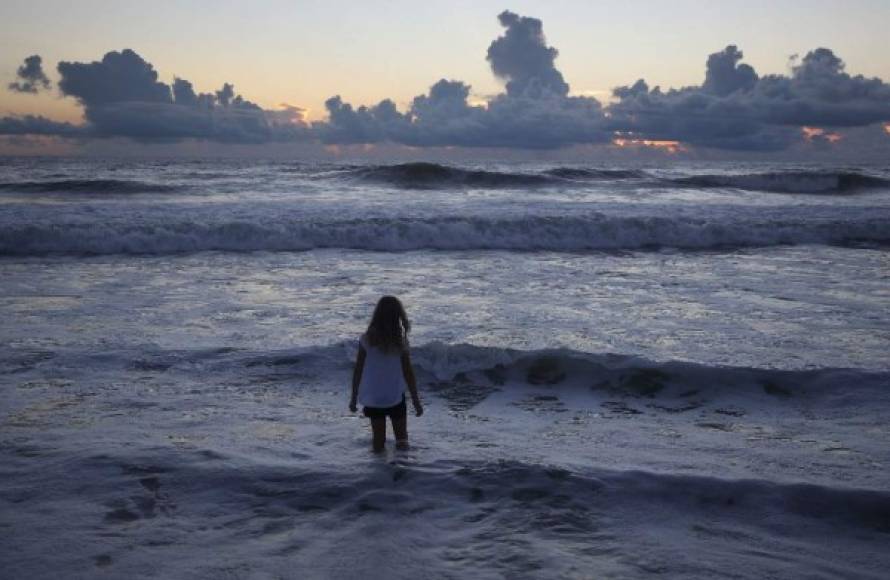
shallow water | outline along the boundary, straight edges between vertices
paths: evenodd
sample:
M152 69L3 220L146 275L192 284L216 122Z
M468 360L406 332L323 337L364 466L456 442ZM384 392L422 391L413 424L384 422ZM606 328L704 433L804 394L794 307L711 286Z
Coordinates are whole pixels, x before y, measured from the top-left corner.
M369 577L385 567L395 577L742 577L881 578L890 562L884 549L890 530L890 407L890 252L890 196L886 168L714 165L660 167L446 166L369 166L4 159L0 166L0 455L0 559L14 577ZM367 423L345 409L355 345L376 299L385 292L401 295L414 319L413 355L428 413L409 419L413 449L371 456Z

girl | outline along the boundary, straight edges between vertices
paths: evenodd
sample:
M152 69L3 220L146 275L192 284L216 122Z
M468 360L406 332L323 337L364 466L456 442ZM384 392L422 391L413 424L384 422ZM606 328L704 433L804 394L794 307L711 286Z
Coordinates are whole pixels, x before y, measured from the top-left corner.
M379 452L383 451L386 435L386 416L390 417L398 449L406 449L408 445L406 404L404 395L406 386L411 396L416 415L420 417L424 412L416 388L416 382L409 354L407 336L411 326L401 302L395 296L383 296L378 302L367 330L360 338L357 358L352 381L352 391L349 407L351 412L356 412L358 399L364 405L363 414L371 419L373 451Z

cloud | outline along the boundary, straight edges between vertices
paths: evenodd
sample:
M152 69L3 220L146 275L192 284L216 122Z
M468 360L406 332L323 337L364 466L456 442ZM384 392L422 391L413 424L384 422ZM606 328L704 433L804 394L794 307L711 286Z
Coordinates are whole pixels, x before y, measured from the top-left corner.
M13 91L23 93L36 93L41 89L49 89L51 85L50 81L42 69L42 58L38 55L33 55L24 59L24 64L17 69L17 76L18 80L9 84L8 88Z
M327 122L314 123L313 128L323 142L330 144L352 144L399 140L400 125L408 122L406 116L399 113L391 100L384 100L372 107L362 106L355 108L346 102L338 95L328 99L325 104L329 117Z
M61 136L124 137L140 141L176 141L186 139L199 139L227 143L261 143L299 140L307 138L308 127L297 107L278 111L267 111L237 94L231 84L225 83L221 89L212 93L196 93L189 80L175 78L172 86L162 82L152 65L131 49L106 53L100 62L60 62L57 67L60 77L58 87L62 95L74 98L82 105L86 123L78 128L66 123L57 123L38 117L6 117L0 120L0 134L53 134Z
M293 116L283 116L274 111L268 111L236 94L233 85L226 83L215 93L196 93L191 83L185 79L175 78L172 86L159 81L153 66L132 50L126 49L120 52L110 51L101 60L89 63L61 62L57 66L61 78L58 84L61 94L77 99L83 107L89 133L102 137L126 137L143 141L173 141L191 138L230 143L262 143L300 138L306 127L297 125Z
M271 123L281 125L305 126L307 122L307 112L304 108L286 103L281 103L278 110L265 110L264 112Z
M844 62L829 49L819 48L808 53L792 71L790 77L773 75L762 78L751 92L751 104L760 118L766 122L789 125L812 125L834 127L857 127L890 120L890 85L879 79L847 74Z
M615 88L613 95L619 100L608 108L612 129L646 139L669 139L709 148L745 150L782 150L806 138L800 128L804 126L819 128L830 127L837 129L864 126L890 119L890 86L881 80L846 74L843 61L827 48L819 48L807 54L788 76L774 75L759 77L751 66L739 63L744 54L731 44L720 52L709 55L703 85L663 91L658 87L651 89L642 79L632 85Z
M492 42L488 49L487 58L495 75L508 81L506 85L507 96L519 96L549 92L565 97L569 91L569 86L554 65L559 50L546 45L541 19L522 17L510 11L504 11L498 17L500 23L507 29L504 35Z
M9 116L0 118L0 135L46 135L72 137L81 136L85 135L83 127L73 125L68 123L53 121L41 116L25 115L27 116Z
M132 50L126 49L120 52L113 51L106 54L102 60L89 63L61 62L56 66L61 78L58 84L59 88L64 95L77 98L84 106L88 117L93 109L104 105L123 102L172 103L170 87L158 81L158 75L153 67Z
M746 64L739 64L743 57L743 53L734 45L729 45L721 52L711 54L707 60L705 80L701 90L721 97L725 97L737 91L744 90L750 90L757 83L758 77L753 68Z
M400 113L389 98L371 107L354 107L336 96L326 102L329 119L312 127L325 143L344 144L390 142L417 147L430 146L495 147L523 149L553 149L576 144L602 143L610 141L601 104L594 97L568 96L569 87L554 64L559 51L546 45L541 21L505 11L497 17L507 31L489 45L487 58L495 75L506 81L506 92L490 99L485 106L470 106L468 99L471 87L461 81L441 79L431 86L427 94L416 96L406 112Z
M99 62L59 62L59 91L82 104L86 123L79 128L37 117L0 119L0 134L26 133L130 138L148 143L197 139L222 143L317 142L334 145L386 143L416 147L491 147L536 150L611 143L628 150L638 144L660 146L673 151L688 151L698 148L737 151L779 151L797 147L824 148L849 147L848 131L890 123L890 86L881 79L849 74L842 60L828 48L817 48L795 62L788 75L758 75L737 46L731 45L707 57L702 84L665 90L641 80L613 89L613 102L605 105L591 96L570 95L570 87L556 66L558 50L547 44L541 20L503 11L497 18L504 30L488 47L486 58L495 77L504 82L504 91L482 102L470 101L471 87L460 80L440 79L401 111L390 98L373 105L353 105L337 95L325 101L328 119L308 124L303 108L283 104L280 110L266 110L238 94L229 82L216 91L198 92L189 80L175 77L170 85L161 81L152 65L131 49L107 53ZM47 86L36 54L19 69L20 86ZM865 131L861 135L884 139L884 131Z
M442 79L432 86L427 94L415 97L409 110L404 113L399 112L392 101L387 99L371 107L354 107L337 96L325 102L329 117L327 121L313 124L313 129L323 142L331 144L352 144L389 142L418 147L439 146L484 147L501 147L523 149L553 149L575 144L608 142L611 135L603 130L605 120L600 102L588 97L568 97L549 92L518 96L498 95L487 103L487 107L473 106L468 103L469 86L461 82Z
M615 102L605 107L591 97L569 96L569 86L555 65L558 50L547 45L541 21L505 11L497 18L507 30L488 47L487 59L495 76L506 81L506 91L491 98L485 107L468 105L469 86L459 81L441 79L426 94L414 97L410 109L401 114L389 99L371 107L354 107L337 96L327 102L329 120L313 127L325 142L338 144L392 142L415 146L446 145L546 149L605 142L675 142L694 147L742 151L781 151L815 138L802 134L801 126L841 128L863 126L890 119L890 86L880 80L848 75L842 61L826 48L809 52L789 75L758 76L753 67L742 62L744 54L735 44L708 56L702 85L664 91L659 87L650 88L644 80L614 89ZM832 139L821 139L831 146L842 141L838 133L826 132Z

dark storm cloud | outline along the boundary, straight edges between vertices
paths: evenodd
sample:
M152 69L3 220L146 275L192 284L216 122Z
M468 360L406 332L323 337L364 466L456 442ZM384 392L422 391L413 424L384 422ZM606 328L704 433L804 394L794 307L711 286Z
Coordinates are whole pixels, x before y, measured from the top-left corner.
M458 81L443 80L433 85L427 94L414 97L409 111L400 113L390 99L371 107L360 106L355 108L337 96L326 101L329 120L312 125L315 132L325 143L344 144L390 142L419 147L428 146L503 147L526 149L552 149L574 144L604 142L612 137L603 130L604 119L599 101L585 97L567 97L549 93L527 96L499 95L488 102L486 107L470 105L467 100L469 87Z
M186 80L176 77L171 88L172 90L174 101L178 104L193 107L198 105L198 97L194 91L192 83Z
M558 53L557 49L547 46L543 32L542 20L528 17L522 17L509 11L504 11L498 17L500 23L507 29L504 35L492 42L488 49L487 58L495 75L507 80L506 88L508 96L522 96L530 93L537 94L543 91L548 91L561 96L567 96L569 88L562 75L555 67L554 63Z
M890 121L890 85L879 79L847 74L843 61L828 48L819 48L807 54L797 66L793 67L791 76L766 76L755 85L750 97L752 106L764 121L778 124L797 125L813 125L833 127L850 127L863 126L883 121Z
M797 66L793 67L790 76L778 75L758 76L751 66L739 63L744 55L733 45L707 59L705 80L701 86L664 91L657 87L650 89L643 79L630 86L616 88L613 94L619 100L608 108L613 129L648 139L676 140L695 145L721 149L772 150L783 149L802 139L800 126L844 128L869 125L890 119L890 86L881 80L849 75L842 61L829 49L821 48L808 53Z
M88 117L91 109L112 103L129 102L137 102L172 103L170 87L158 81L158 74L151 65L129 48L119 52L113 51L106 54L102 60L89 63L67 62L60 62L56 68L61 76L58 87L64 95L75 97L84 105Z
M723 97L739 90L748 90L754 87L759 78L753 68L746 64L740 64L744 54L734 45L729 45L721 52L710 54L706 64L706 76L702 87L703 91Z
M432 86L428 93L414 98L408 111L400 114L392 101L387 99L372 107L354 107L337 96L326 102L330 120L313 126L323 141L336 144L392 142L413 146L503 147L527 149L551 149L576 144L607 142L612 136L604 130L604 118L601 104L591 97L568 97L569 88L554 63L559 51L546 45L541 21L505 11L499 15L499 21L507 29L503 35L490 44L487 58L495 75L506 80L506 92L493 98L484 106L469 105L470 86L458 81L442 79Z
M401 141L399 134L403 129L402 125L408 123L407 117L397 111L394 102L385 100L372 107L362 106L355 108L350 104L344 102L339 95L328 99L325 104L329 117L329 121L313 125L316 131L325 143L346 144L373 143L384 141Z
M74 127L66 123L57 123L38 117L7 117L0 120L0 134L54 134L60 136L126 137L143 141L173 141L192 138L232 143L259 143L304 139L308 130L293 107L282 111L267 111L237 94L231 84L225 83L221 89L213 93L196 93L191 82L177 77L171 86L161 82L153 66L132 50L108 52L101 60L87 63L61 61L57 68L60 75L58 86L62 94L76 99L83 107L86 124L74 131ZM35 66L39 69L39 56Z
M743 52L733 44L707 57L702 85L663 90L641 81L613 89L614 102L604 106L594 98L570 95L567 82L556 66L558 51L546 43L542 21L505 11L497 17L505 31L489 45L486 57L495 76L505 82L505 91L481 104L470 103L471 86L457 80L439 80L401 111L390 98L371 106L354 106L336 95L325 102L329 119L307 125L302 108L287 105L277 111L265 110L237 94L231 83L214 92L198 92L187 79L175 78L171 84L163 83L152 66L132 50L107 53L101 61L87 63L63 62L58 64L60 92L80 101L87 122L78 133L158 141L192 138L231 143L313 140L333 144L394 143L417 147L444 146L552 149L574 145L602 143L617 139L630 142L677 141L689 146L728 150L776 151L805 142L830 147L844 140L843 130L890 121L890 86L882 80L847 73L843 61L826 47L810 52L785 75L759 76L753 67L743 62ZM0 133L22 134L30 126L38 134L54 134L52 122L39 117L0 119ZM42 84L39 57L30 57L20 71L20 78ZM72 126L60 123L55 134L72 135Z
M24 93L36 93L41 89L49 89L51 84L44 72L42 68L42 58L38 55L33 55L24 59L24 63L17 69L17 81L11 83L7 86L12 91Z
M0 119L0 135L47 135L73 137L84 135L84 128L67 123L53 121L40 116L27 115L16 117L9 116Z
M85 129L95 136L124 137L147 141L177 140L191 138L236 143L261 143L299 138L301 130L292 123L283 123L281 117L270 115L260 107L235 93L234 87L227 83L217 92L196 94L191 83L178 77L171 86L159 81L153 66L132 50L126 49L120 52L109 52L101 60L89 63L61 62L57 66L61 78L58 84L61 94L77 99L83 107L87 125Z
M84 63L59 63L58 69L61 76L59 87L62 92L79 100L94 133L101 136L120 136L143 140L175 140L192 138L234 143L258 143L297 139L306 131L291 122L282 122L282 117L271 114L236 93L233 86L227 83L216 93L196 93L191 82L177 77L171 86L158 81L158 75L154 68L134 51L128 50L107 53L100 62Z
M568 96L569 87L554 63L559 52L546 44L541 21L505 11L497 17L506 31L489 46L487 58L496 77L506 80L506 92L489 100L486 107L470 106L467 101L470 87L458 81L440 80L427 94L415 97L409 110L400 114L389 99L373 107L354 108L337 97L327 102L330 120L315 125L315 131L328 143L370 143L386 141L418 146L431 145L485 146L542 149L608 141L614 137L642 141L679 141L689 145L725 150L778 151L802 142L801 126L844 128L890 121L890 85L880 80L846 74L844 63L828 49L821 48L807 54L789 75L758 76L753 67L742 62L743 53L734 44L708 57L702 85L664 91L657 87L651 89L644 80L614 90L615 102L605 107L593 98Z

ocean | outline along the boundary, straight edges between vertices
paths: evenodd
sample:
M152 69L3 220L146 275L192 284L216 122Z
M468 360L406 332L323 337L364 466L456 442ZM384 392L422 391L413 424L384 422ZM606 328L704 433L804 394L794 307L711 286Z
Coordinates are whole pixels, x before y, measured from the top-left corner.
M0 163L0 560L8 578L739 578L886 578L890 558L890 166L667 161L645 164L283 162L279 161L5 158ZM411 449L372 454L367 420L347 410L352 363L375 302L383 293L400 296L414 325L410 340L426 415L409 418Z

